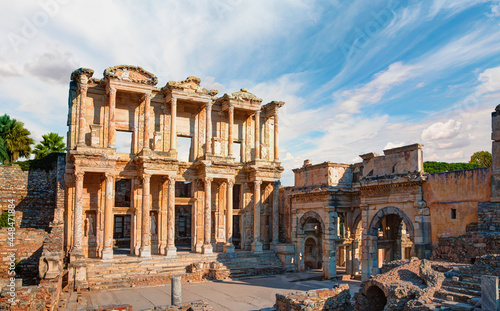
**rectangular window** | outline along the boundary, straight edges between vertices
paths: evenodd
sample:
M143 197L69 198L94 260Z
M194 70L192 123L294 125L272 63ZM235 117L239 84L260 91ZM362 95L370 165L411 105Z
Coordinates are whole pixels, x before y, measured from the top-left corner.
M457 215L457 210L452 208L451 211L451 219L456 219Z
M177 136L177 150L178 156L177 154L177 159L182 162L191 162L191 151L192 139L191 137L181 136Z
M117 130L116 133L116 140L115 144L116 152L119 153L125 153L129 154L133 152L131 148L132 144L132 136L133 132Z
M191 197L191 182L176 182L175 185L175 197L187 198Z
M233 187L233 209L240 209L240 195L241 185L237 184L236 183Z
M115 207L130 207L131 205L131 185L132 187L131 179L120 179L115 181Z
M233 157L234 157L236 162L242 162L241 153L242 143L240 142L234 142L233 145Z

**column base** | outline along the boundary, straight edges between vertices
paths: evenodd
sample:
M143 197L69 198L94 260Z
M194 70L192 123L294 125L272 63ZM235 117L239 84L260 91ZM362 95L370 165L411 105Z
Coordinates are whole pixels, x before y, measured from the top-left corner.
M74 248L70 253L70 263L85 261L85 256L82 248Z
M223 248L224 253L233 253L235 252L235 248L233 244L232 243L228 243L224 245Z
M175 246L168 246L166 249L166 256L170 257L177 256L177 254L176 250L177 250Z
M277 246L278 245L281 243L277 242L272 242L270 245L270 249L275 251Z
M139 257L144 258L150 259L151 257L151 250L150 246L143 246L145 247L141 247Z
M212 254L213 252L213 248L211 244L204 244L202 247L202 253L205 254Z
M253 242L251 245L251 251L255 253L262 253L263 251L262 247L262 243L260 242Z
M203 245L204 244L199 243L195 244L195 252L198 253L202 253L202 249Z
M113 259L113 249L111 248L104 248L102 252L102 259L105 260L109 260Z

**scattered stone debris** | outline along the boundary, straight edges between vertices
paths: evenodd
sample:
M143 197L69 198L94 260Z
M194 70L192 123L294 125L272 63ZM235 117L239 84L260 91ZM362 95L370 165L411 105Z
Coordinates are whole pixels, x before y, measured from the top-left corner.
M351 297L349 290L349 286L346 284L342 284L337 287L332 289L321 289L304 292L298 292L285 295L276 294L276 303L274 307L277 311L302 310L312 311L321 310L329 311L330 310L344 311L352 310L352 306L350 301Z

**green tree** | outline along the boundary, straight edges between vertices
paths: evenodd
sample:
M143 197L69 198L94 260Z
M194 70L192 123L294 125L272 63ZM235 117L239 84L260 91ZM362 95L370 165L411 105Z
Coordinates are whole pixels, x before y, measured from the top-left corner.
M35 155L35 159L39 159L44 157L49 154L55 152L63 152L65 148L64 138L56 133L51 132L42 136L43 140L38 144L35 147L34 151Z
M479 151L477 152L476 152L472 155L470 160L469 163L476 164L480 165L484 167L491 167L492 165L492 155L490 152L486 151Z
M10 118L7 114L2 115L4 116L0 116L0 136L3 141L3 145L9 159L2 161L5 163L9 163L15 161L20 157L28 158L31 153L31 146L34 142L32 138L28 136L32 134L24 127L24 123L18 121Z
M7 150L5 145L4 142L3 138L0 135L0 162L3 163L9 159Z

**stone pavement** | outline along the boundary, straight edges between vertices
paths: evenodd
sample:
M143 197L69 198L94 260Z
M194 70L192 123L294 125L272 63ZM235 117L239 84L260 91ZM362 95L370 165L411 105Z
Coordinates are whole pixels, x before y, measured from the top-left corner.
M258 310L271 307L275 304L275 293L286 294L294 291L324 288L331 288L335 281L320 281L321 270L290 273L270 277L213 282L187 283L182 283L182 301L187 302L202 299L216 310ZM162 286L146 287L139 287L127 289L98 291L99 292L85 292L81 294L81 302L78 307L75 303L68 303L67 310L85 310L86 306L117 304L131 304L134 310L150 309L157 306L170 304L171 284ZM352 280L340 282L349 284L352 295L359 290L360 281Z

